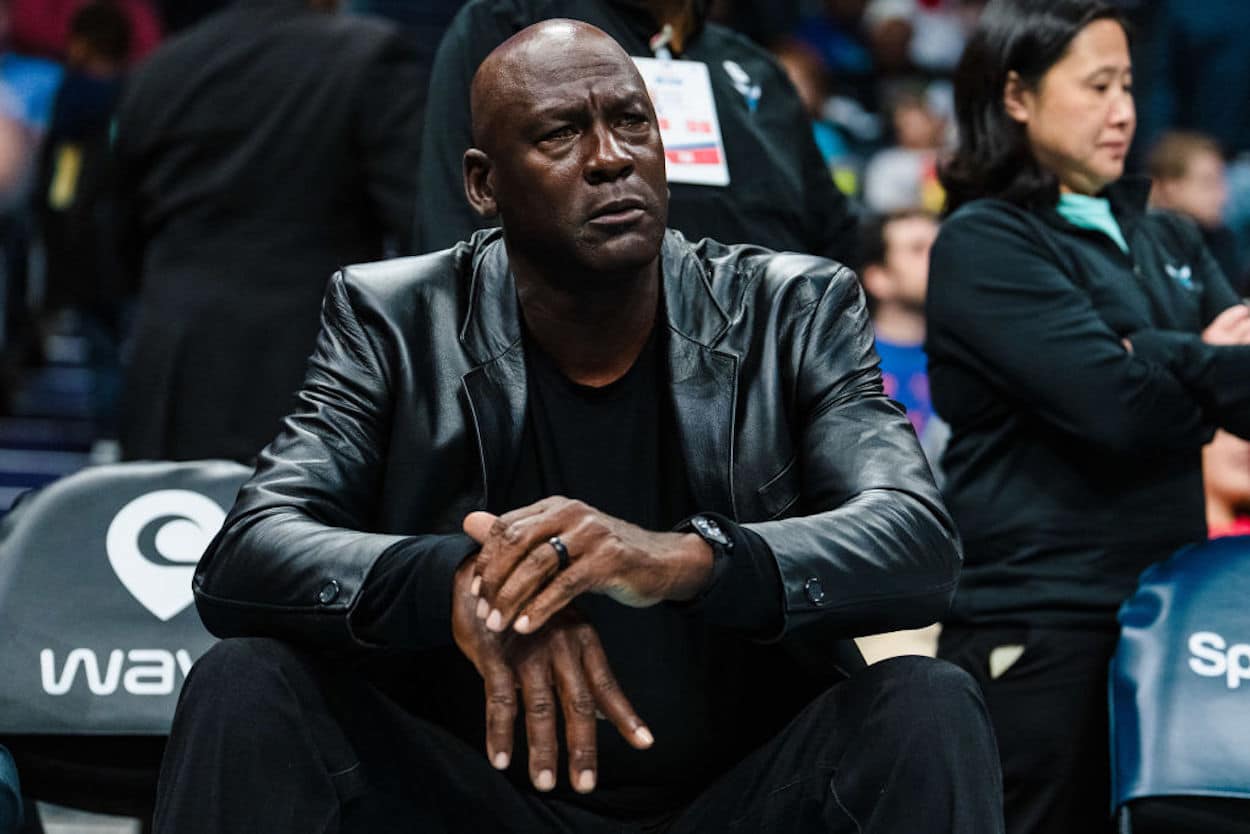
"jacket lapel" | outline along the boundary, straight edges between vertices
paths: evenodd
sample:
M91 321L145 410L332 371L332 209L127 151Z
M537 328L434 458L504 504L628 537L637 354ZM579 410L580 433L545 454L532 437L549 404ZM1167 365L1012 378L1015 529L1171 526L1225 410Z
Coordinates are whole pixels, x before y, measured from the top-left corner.
M669 381L680 445L696 509L737 517L733 480L735 407L737 396L738 357L713 347L729 326L729 318L712 292L707 271L683 237L671 231L665 238L662 255L665 308L669 326L668 351Z
M671 392L679 439L692 496L697 510L721 513L731 518L737 517L732 479L733 453L734 405L736 399L737 358L699 344L674 331L669 335L668 352Z
M489 511L498 514L511 509L500 504L507 481L514 469L522 438L527 400L526 373L522 351L519 344L516 349L470 371L462 377L462 385L468 401L478 443L483 487L482 506Z
M462 388L467 399L479 449L483 490L481 505L489 511L497 513L512 509L500 505L506 483L515 467L524 428L527 402L527 381L516 293L500 231L477 232L471 243L474 251L469 296L469 306L461 332L461 342L469 356L478 364L462 376Z

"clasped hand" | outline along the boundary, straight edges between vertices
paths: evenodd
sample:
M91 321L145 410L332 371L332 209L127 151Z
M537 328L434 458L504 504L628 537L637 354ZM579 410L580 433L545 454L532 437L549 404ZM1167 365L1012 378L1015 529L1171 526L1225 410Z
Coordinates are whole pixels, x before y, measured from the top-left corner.
M553 789L558 755L556 709L564 715L570 782L579 793L593 790L597 781L596 719L601 713L635 749L650 748L654 738L619 687L596 631L567 604L584 591L604 593L629 606L644 607L668 599L691 599L706 583L711 574L712 550L697 535L650 532L601 513L579 501L554 497L497 517L481 511L465 518L464 530L482 545L478 556L468 559L457 571L453 590L452 631L456 644L482 675L485 690L487 756L498 770L509 767L520 690L524 707L531 781L541 791ZM569 564L561 571L559 556L548 540L559 535L569 553Z
M464 522L465 531L481 545L472 592L480 596L476 611L491 631L503 631L511 623L519 633L532 633L583 592L603 593L630 607L646 607L667 600L686 600L694 597L708 582L712 567L711 548L695 534L649 531L603 513L577 500L554 496L497 517L485 512L469 513ZM568 553L569 565L561 571L559 553L548 541L558 536Z

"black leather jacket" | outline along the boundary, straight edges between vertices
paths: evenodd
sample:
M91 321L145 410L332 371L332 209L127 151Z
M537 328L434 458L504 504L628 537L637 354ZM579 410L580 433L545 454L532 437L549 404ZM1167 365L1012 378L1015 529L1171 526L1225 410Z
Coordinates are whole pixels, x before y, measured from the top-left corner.
M352 612L362 593L386 595L373 582L396 582L396 572L370 575L383 552L400 550L419 580L410 618L385 639L391 647L416 649L448 646L451 574L475 547L459 528L472 509L509 510L495 505L518 450L526 409L526 374L516 296L500 232L492 229L441 253L346 268L332 278L324 304L322 328L296 411L267 450L198 568L194 584L200 614L218 635L265 634L341 650L369 646L353 631ZM759 534L773 552L782 581L783 641L821 664L850 656L838 638L931 623L946 613L961 561L957 538L912 429L900 409L884 395L863 295L852 271L825 259L705 241L693 245L670 230L662 249L669 380L691 493L699 510L724 514Z

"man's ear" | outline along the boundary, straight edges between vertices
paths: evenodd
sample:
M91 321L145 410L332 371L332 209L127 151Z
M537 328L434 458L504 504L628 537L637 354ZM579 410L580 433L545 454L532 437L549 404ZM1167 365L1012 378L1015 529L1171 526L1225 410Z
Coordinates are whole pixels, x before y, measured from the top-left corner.
M484 219L494 218L499 214L493 187L493 162L481 149L471 148L465 151L463 159L463 177L465 193L468 201L475 212Z
M866 293L879 303L890 301L894 294L894 284L891 278L883 266L879 264L870 264L862 267L861 272L861 282Z
M1013 70L1008 72L1007 78L1003 92L1003 101L1006 114L1013 120L1022 124L1027 124L1029 120L1029 108L1026 101L1029 92L1023 81L1017 72Z

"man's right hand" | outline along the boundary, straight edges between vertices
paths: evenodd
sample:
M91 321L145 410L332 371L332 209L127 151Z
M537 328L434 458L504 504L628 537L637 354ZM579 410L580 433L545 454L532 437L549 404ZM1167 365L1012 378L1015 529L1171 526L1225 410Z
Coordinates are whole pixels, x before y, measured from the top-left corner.
M475 558L470 558L457 571L453 587L452 632L457 646L475 666L484 680L486 707L486 741L488 758L497 769L507 769L511 760L519 685L523 701L530 758L529 775L536 788L545 792L555 787L558 750L556 711L558 705L564 715L571 785L579 792L589 793L597 782L596 715L601 712L634 748L649 749L654 739L616 682L595 629L570 609L563 610L533 634L499 633L489 631L475 613L479 598L471 594Z

